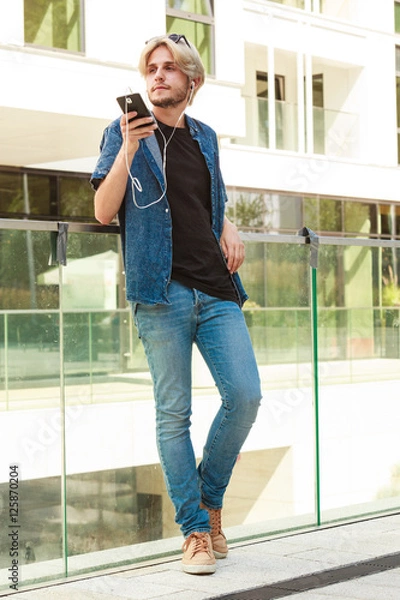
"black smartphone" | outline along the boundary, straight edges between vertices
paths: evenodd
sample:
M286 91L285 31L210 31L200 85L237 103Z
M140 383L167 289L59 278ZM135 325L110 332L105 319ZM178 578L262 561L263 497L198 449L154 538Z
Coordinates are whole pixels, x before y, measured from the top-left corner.
M126 114L127 112L136 111L137 115L135 118L151 117L153 116L141 97L140 93L134 93L124 96L118 97L117 101L123 113ZM132 120L134 119L130 119L129 122Z

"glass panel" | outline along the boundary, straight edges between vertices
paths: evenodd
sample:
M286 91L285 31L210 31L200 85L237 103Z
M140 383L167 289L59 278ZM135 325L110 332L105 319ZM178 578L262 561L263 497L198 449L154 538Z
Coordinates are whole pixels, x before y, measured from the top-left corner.
M91 564L104 566L104 557L99 553L104 550L146 542L163 537L162 517L163 485L156 449L152 446L153 424L151 412L153 404L152 387L143 351L133 327L130 313L124 297L119 250L119 239L116 235L70 234L68 243L70 260L63 270L64 367L66 410L69 426L66 433L67 521L69 567L71 573L81 571L86 562L82 555L91 553ZM97 436L91 437L90 452L87 451L88 432L94 423Z
M236 193L229 193L230 199L227 209L227 216L238 226L240 230L263 231L277 230L284 231L290 230L296 233L301 226L303 221L302 214L302 198L290 195L261 193L254 191L244 190Z
M5 216L9 216L12 214L25 213L23 183L23 178L22 174L3 172L0 171L0 214L4 213Z
M313 116L314 138L314 152L317 154L325 154L325 113L324 109L315 107L313 109Z
M3 458L0 476L0 496L3 500L3 511L2 533L10 532L9 525L18 525L13 541L18 557L20 569L14 576L20 586L32 584L44 579L61 577L65 572L63 553L63 519L61 476L62 454L62 414L60 408L60 347L57 280L51 286L43 287L40 281L41 274L48 270L48 259L50 251L50 234L30 231L0 230L0 241L0 454ZM16 521L6 521L11 476L12 471L17 473L18 489ZM11 558L7 550L0 553L0 587L9 588ZM3 550L10 548L9 541L0 534L0 543Z
M260 243L248 243L246 247L246 259L241 268L241 274L246 282L246 288L249 295L251 304L258 307L277 307L281 308L288 307L304 308L309 306L308 271L308 264L305 259L307 250L304 246L277 244L264 245Z
M168 0L167 4L169 9L174 9L179 10L190 13L212 17L212 2L209 0ZM182 33L180 30L178 33Z
M268 100L264 98L245 97L246 125L246 137L232 139L232 143L269 148L269 119ZM276 148L281 150L298 151L298 120L297 105L292 103L281 101L275 101L275 108Z
M59 180L60 206L60 215L65 216L69 218L94 219L94 192L88 184L87 180L82 178L60 177Z
M250 298L244 306L244 312L254 347L261 377L265 400L256 423L233 474L232 483L227 492L227 505L232 506L231 520L234 527L226 529L231 537L250 530L255 531L274 528L294 521L305 522L310 519L314 509L313 484L314 471L312 435L313 422L312 409L312 383L309 293L309 250L306 246L255 242L246 242L246 260L241 269L241 276ZM300 420L304 427L299 437L290 433ZM245 485L247 468L250 479L260 482L252 489ZM254 475L257 463L260 470L262 482ZM301 463L302 477L295 467ZM288 485L273 482L286 480Z
M342 230L341 220L342 206L342 201L323 197L304 197L304 223L316 232L336 232L340 233Z
M147 364L125 300L118 236L106 234L70 233L67 267L48 267L50 233L0 230L0 455L14 461L0 471L0 498L8 498L11 468L19 466L20 550L24 576L20 586L65 576L67 562L70 575L176 552L181 539L166 491L156 447L153 391ZM348 246L320 245L317 281L319 373L320 495L323 521L397 508L400 500L398 482L400 451L398 446L400 347L400 248L368 248L347 240ZM224 527L231 542L315 523L315 439L312 346L309 246L300 242L291 244L271 241L246 241L246 258L240 272L250 298L243 308L259 367L264 397L258 418L237 462L225 500ZM200 457L212 414L220 405L215 383L196 349L193 356L193 439L196 456ZM238 201L252 203L273 220L287 201L287 212L296 214L299 197L246 191L238 193ZM338 201L328 198L325 214L320 199L306 198L308 216L335 220ZM9 553L0 555L0 589L8 588ZM362 213L347 211L350 224L363 222L368 204L359 204ZM8 548L6 539L0 534L1 547Z
M326 198L320 198L320 222L321 230L326 231L333 231L342 232L342 202L337 200Z
M277 101L275 102L276 124L276 149L297 151L298 146L297 127L297 113L295 109L295 105L285 102Z
M261 72L257 71L256 76L256 93L258 98L261 98L268 99L268 74L265 72Z
M393 508L399 504L399 490L396 480L400 463L400 452L398 444L398 429L395 424L399 422L398 383L400 369L399 318L398 297L392 299L392 308L375 307L373 289L380 289L383 272L375 266L387 262L381 258L382 249L352 246L344 248L324 246L320 247L317 279L319 306L318 318L319 322L318 336L320 363L319 415L320 419L321 501L323 521ZM336 276L330 280L332 289L336 286L343 308L327 308L330 302L329 295L324 296L327 274L336 270Z
M396 76L396 106L397 124L397 128L400 129L400 76ZM400 48L396 46L396 70L399 71L400 69ZM398 142L398 162L400 165L400 135L398 130L397 136Z
M82 51L81 36L81 0L24 0L24 14L25 42L29 44L33 44L45 47L58 48L73 51Z
M93 197L93 191L89 185L86 177L72 175L44 174L38 170L25 173L16 173L0 171L0 215L17 217L33 215L47 217L54 217L61 216L79 219L94 220Z
M400 208L399 206L395 206L395 233L396 237L400 238ZM400 277L399 280L400 282Z
M357 149L358 135L358 116L354 114L314 107L313 109L314 137L314 152L318 154L325 154L329 156L357 157Z
M66 395L71 424L67 431L67 500L69 565L71 573L82 569L82 554L91 553L90 565L104 566L103 550L127 546L123 553L128 557L135 553L135 545L141 541L141 556L155 552L150 542L164 538L163 548L168 549L167 539L179 535L170 502L167 497L155 443L152 386L142 349L132 325L129 311L91 309L87 303L84 310L76 304L64 314ZM284 488L276 487L276 480L292 481L295 461L303 461L303 477L313 482L313 436L289 439L286 434L288 424L301 417L312 425L312 406L310 352L310 326L308 302L308 248L249 243L246 248L247 258L243 279L252 299L246 306L245 316L250 328L265 387L272 390L273 402L264 411L257 427L243 450L226 497L226 505L231 507L225 525L231 537L242 538L248 536L248 523L254 532L296 521L309 522L312 518L314 498L312 484L304 489L300 478ZM200 455L209 424L209 413L219 402L214 383L197 350L194 355L194 384L193 405L197 415L193 436L196 452ZM75 257L90 246L90 236L72 235L71 242ZM89 430L95 422L96 436L91 438L90 453L86 450ZM246 486L247 479L258 480L262 471L262 485ZM274 307L274 300L293 309L283 311ZM283 278L275 274L274 264L287 273ZM288 366L278 373L275 365L283 362ZM275 298L269 299L270 290L274 290ZM275 431L272 437L266 435L266 431ZM100 288L92 282L89 289ZM75 296L71 289L66 298ZM301 497L301 511L296 507ZM77 291L80 286L77 280L74 285Z
M395 27L395 31L396 33L400 33L400 4L399 2L395 2L394 5L394 11Z
M399 274L400 276L400 266L399 262L400 254L399 249L391 248L383 248L381 255L382 283L382 306L400 307L400 289L399 285L400 281Z
M43 286L42 281L43 273L49 270L48 263L50 252L50 233L23 231L3 230L0 234L0 279L1 283L0 290L0 309L20 310L31 309L52 309L58 307L58 273L56 276L55 285Z
M397 141L398 157L398 164L400 164L400 133L398 133L397 136Z
M258 140L257 145L261 147L269 148L270 143L269 142L269 103L268 99L260 98L257 99L258 115ZM238 143L242 143L238 138L237 141ZM246 115L247 117L248 110L246 110ZM245 122L248 122L247 118Z
M319 211L319 199L317 196L313 197L303 196L303 209L304 217L303 221L305 226L311 228L314 232L320 232L321 231Z
M380 229L379 232L383 239L390 239L394 233L394 224L392 220L391 207L390 205L385 205L383 204L379 206Z
M270 208L267 194L245 191L233 194L229 193L230 199L227 209L227 217L234 222L241 231L268 231L271 227L271 219Z
M27 178L28 186L27 184L26 206L28 214L45 216L52 215L57 215L57 201L56 178L48 176L30 174L23 176Z
M213 73L213 68L212 43L213 45L212 34L213 29L211 25L189 20L170 16L166 18L167 34L174 33L184 34L188 40L194 44L198 50L204 66L206 73L211 74Z
M344 202L344 231L347 233L351 233L355 235L366 234L371 233L371 205L358 202Z

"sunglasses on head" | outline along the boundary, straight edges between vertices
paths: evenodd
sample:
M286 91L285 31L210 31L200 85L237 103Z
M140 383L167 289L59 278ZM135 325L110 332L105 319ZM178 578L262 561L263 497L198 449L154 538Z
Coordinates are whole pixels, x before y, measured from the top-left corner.
M186 44L190 49L190 45L186 37L182 34L177 34L173 33L167 36L169 37L167 38L178 44L182 39ZM147 39L146 44L157 38L155 37L148 40Z

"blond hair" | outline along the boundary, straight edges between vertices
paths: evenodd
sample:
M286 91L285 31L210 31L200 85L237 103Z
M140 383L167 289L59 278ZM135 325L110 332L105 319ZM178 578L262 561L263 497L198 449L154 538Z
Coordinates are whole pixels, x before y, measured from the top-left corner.
M146 44L140 56L138 67L139 71L144 78L146 76L149 57L156 48L162 45L166 46L171 53L175 63L182 72L188 77L189 81L196 79L196 85L191 96L190 104L192 104L195 95L199 89L204 84L205 78L205 70L199 53L195 46L184 38L176 42L166 34L151 39Z

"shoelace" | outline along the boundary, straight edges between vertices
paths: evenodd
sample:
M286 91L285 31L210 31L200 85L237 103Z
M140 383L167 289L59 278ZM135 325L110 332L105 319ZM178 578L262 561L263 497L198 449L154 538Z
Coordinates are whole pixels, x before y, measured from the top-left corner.
M188 537L183 546L183 550L186 551L192 542L194 541L192 552L192 556L199 552L205 552L209 553L208 541L206 534L198 533L193 533Z
M221 510L213 509L209 509L210 524L212 529L212 533L217 534L222 533L221 514Z

